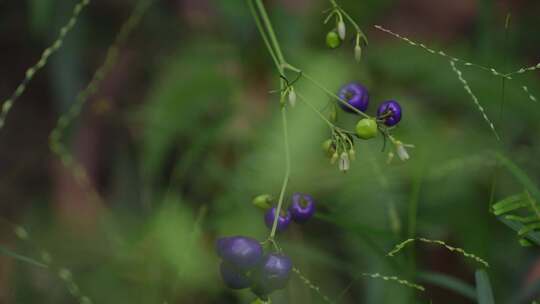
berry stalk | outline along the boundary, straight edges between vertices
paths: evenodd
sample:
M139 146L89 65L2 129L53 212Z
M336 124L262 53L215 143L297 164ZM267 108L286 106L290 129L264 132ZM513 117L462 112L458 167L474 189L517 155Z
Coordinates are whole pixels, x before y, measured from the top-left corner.
M274 30L271 22L269 18L262 0L252 0L255 4L254 8L252 1L248 0L252 14L258 27L260 33L270 54L276 62L277 69L280 75L283 75L284 67L286 63ZM291 169L290 154L290 150L288 140L288 133L286 111L286 107L282 104L281 112L285 151L285 172L276 210L276 214L280 214L283 204L284 198L288 183ZM272 241L275 237L279 217L276 216L272 225L272 228L268 239ZM280 89L283 90L285 84L283 79L280 80ZM259 19L259 15L262 21Z

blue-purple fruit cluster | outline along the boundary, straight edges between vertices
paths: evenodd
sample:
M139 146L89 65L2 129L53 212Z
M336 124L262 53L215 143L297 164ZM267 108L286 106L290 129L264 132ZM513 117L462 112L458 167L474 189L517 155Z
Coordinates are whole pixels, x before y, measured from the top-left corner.
M289 257L282 254L272 253L265 254L261 245L257 240L248 237L240 236L219 238L216 243L216 250L218 255L222 260L220 267L221 276L225 284L232 289L241 289L250 288L253 293L262 299L266 298L272 291L284 288L288 282L292 268L292 263Z
M304 223L308 220L314 215L315 211L315 201L311 195L307 194L298 193L294 193L291 199L291 203L290 207L286 210L282 210L279 215L276 228L276 231L280 232L285 230L289 225L293 221L297 223ZM272 207L266 212L265 219L265 223L268 228L271 229L275 219L276 215L276 207Z
M357 111L365 112L368 108L369 104L369 93L366 87L358 83L349 83L341 88L338 94L339 98L347 103L347 104L339 102L340 107L345 111L350 113L354 113ZM377 110L377 119L380 119L385 125L389 127L397 125L400 121L402 117L402 109L399 103L394 100L387 100L380 104Z

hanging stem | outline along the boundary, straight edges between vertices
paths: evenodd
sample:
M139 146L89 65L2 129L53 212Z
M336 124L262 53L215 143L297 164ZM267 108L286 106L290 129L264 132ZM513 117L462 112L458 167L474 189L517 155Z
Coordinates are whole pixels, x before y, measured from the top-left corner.
M338 3L334 0L329 0L332 5L334 8L336 10L347 19L364 40L367 45L368 41L367 36L366 36L355 21L345 10L340 7Z
M286 63L274 30L263 3L262 0L248 0L251 11L266 46L276 65L276 67L280 75L283 75L285 62ZM288 140L288 133L286 112L286 108L282 102L281 114L285 151L285 172L273 223L271 231L268 240L274 240L276 232L278 220L282 210L285 194L289 179L291 168L289 143ZM283 91L286 82L281 78L280 83L280 90ZM252 5L254 1L255 6Z
M285 173L279 198L274 220L269 238L274 239L276 233L277 225L284 199L285 192L288 184L290 173L291 168L290 161L290 154L288 138L288 132L286 114L286 108L284 105L281 110L282 123L283 127L284 142L285 148Z
M490 190L489 206L488 207L490 212L492 206L495 199L496 189L499 177L500 172L499 163L499 159L497 159L496 162ZM502 129L502 124L503 115L506 93L506 82L507 78L503 77L501 81L501 95L499 107L498 123L500 127L499 129ZM506 70L507 63L508 59L508 39L510 22L511 14L507 13L505 21L504 46L504 50L503 69ZM498 148L501 152L504 148L503 144L502 139L498 144ZM500 131L502 134L502 130Z

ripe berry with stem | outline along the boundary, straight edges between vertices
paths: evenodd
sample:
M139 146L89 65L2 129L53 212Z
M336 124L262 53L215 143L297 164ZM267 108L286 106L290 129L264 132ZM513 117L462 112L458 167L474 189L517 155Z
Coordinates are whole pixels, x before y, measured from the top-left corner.
M224 260L240 270L248 270L253 268L259 264L263 256L263 251L262 247L258 241L249 237L239 236L229 237L221 238L216 241L216 251L219 257L220 257Z
M377 119L382 120L385 125L390 127L395 125L399 123L402 117L402 109L400 105L397 101L393 100L389 100L384 102L378 107L377 114Z
M282 254L270 253L264 257L263 261L260 266L254 274L254 286L252 289L255 294L262 296L268 295L272 291L285 288L288 282L292 268L292 263L289 257Z
M341 88L338 95L340 99L346 102L351 106L359 111L364 112L367 110L369 103L369 94L367 89L362 85L358 83L349 83ZM348 106L340 102L339 104L344 111L351 113L355 113L355 111Z
M236 268L228 262L222 261L220 267L220 271L221 277L226 286L232 289L242 289L250 287L252 283L250 279L246 273Z
M281 210L278 218L277 223L276 229L279 233L280 232L286 229L289 225L291 221L291 214L286 210ZM273 207L266 212L265 219L265 223L268 228L271 229L273 225L276 215L276 207Z
M289 208L290 213L293 220L298 223L304 223L311 218L314 214L316 209L316 205L315 201L311 195L299 193L292 194L292 202Z

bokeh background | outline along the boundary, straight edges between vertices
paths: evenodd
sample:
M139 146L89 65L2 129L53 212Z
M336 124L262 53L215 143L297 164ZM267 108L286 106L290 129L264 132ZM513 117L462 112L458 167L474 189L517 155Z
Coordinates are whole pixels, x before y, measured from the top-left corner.
M133 0L95 0L84 12L63 45L14 106L0 135L0 250L0 303L249 303L253 298L249 291L229 292L220 281L213 242L218 236L243 234L263 240L268 234L261 211L251 205L251 199L259 193L278 194L285 169L278 96L268 92L277 88L279 80L244 1L204 0L155 0L120 51L118 60L64 136L66 145L88 174L88 183L80 183L49 149L49 133L103 61L108 47L137 2ZM500 115L502 79L471 67L462 70L503 140L499 145L446 60L410 46L374 28L375 23L466 60L508 72L537 63L540 58L539 1L452 0L339 0L371 39L360 64L354 62L351 42L329 51L324 42L329 26L322 23L328 1L283 0L265 2L288 60L313 75L333 91L349 81L360 81L370 89L372 105L394 97L404 106L404 118L394 135L413 145L410 161L387 164L381 138L357 144L358 156L346 175L328 163L320 144L331 135L322 120L301 102L288 113L293 164L288 196L296 191L312 193L319 202L318 218L303 226L294 226L278 238L296 266L333 301L341 303L474 303L474 271L482 265L436 246L417 244L391 259L384 254L411 235L439 239L472 252L490 262L488 271L497 303L531 303L539 286L540 262L537 247L521 248L515 233L488 211L494 173L498 177L493 197L494 201L523 190L523 186L494 160L492 152L500 149L536 183L540 177L539 106L520 90L525 83L532 93L540 94L539 72L526 74L506 83L504 108ZM0 1L0 99L8 97L69 18L75 0ZM273 303L323 303L322 298L294 275L287 289L272 295ZM321 110L328 109L329 97L303 79L295 88ZM362 273L394 274L427 287L424 293L394 283L361 277ZM339 124L352 130L357 117L341 113ZM506 13L512 13L507 40L504 27ZM49 261L47 268L22 260Z

